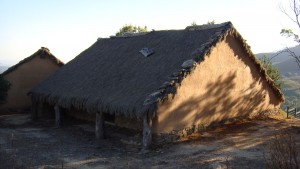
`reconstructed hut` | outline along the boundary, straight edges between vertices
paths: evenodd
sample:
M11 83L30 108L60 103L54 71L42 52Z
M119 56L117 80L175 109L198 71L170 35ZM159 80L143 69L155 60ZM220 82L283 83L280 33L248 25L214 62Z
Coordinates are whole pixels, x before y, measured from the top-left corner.
M96 113L96 136L100 139L103 135L103 114L109 114L114 115L116 125L131 127L143 130L143 146L150 146L152 133L160 134L180 132L188 128L196 130L202 126L232 118L249 116L268 111L277 111L284 99L282 93L268 76L244 40L231 23L227 22L222 24L195 26L190 26L183 30L174 30L156 31L140 34L124 34L123 36L100 39L89 48L84 51L54 74L34 88L31 92L34 103L45 103L55 106L56 113L59 117L59 108L73 109L80 110L83 116L92 113Z
M54 56L50 53L49 49L43 47L32 55L26 58L15 65L6 70L3 74L4 79L5 79L11 83L11 87L8 92L8 96L6 101L4 104L0 104L0 114L6 114L18 111L23 111L31 108L31 98L27 94L32 87L33 87L46 78L51 74L58 70L64 64Z

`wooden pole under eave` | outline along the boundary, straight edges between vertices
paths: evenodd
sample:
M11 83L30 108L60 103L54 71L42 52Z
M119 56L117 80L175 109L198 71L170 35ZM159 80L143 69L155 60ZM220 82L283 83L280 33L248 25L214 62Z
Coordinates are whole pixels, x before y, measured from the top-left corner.
M32 103L31 110L31 116L32 120L37 120L38 116L38 111L37 108L38 110L37 105L38 105L37 102L36 102L32 99L31 98Z
M58 105L56 105L54 106L55 116L55 127L58 128L61 126L61 116L60 109Z
M37 102L37 118L42 117L43 117L43 103L41 102Z
M152 130L151 132L152 126L152 119L150 119L146 114L145 117L143 119L143 141L142 139L143 145L143 149L149 149L152 143Z
M102 112L96 112L95 128L95 133L96 139L104 139L104 117Z

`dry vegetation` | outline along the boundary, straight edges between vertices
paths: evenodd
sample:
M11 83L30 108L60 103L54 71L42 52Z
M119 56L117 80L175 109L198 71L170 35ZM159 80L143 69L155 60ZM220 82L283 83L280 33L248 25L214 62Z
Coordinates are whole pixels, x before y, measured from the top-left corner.
M276 134L272 140L269 143L265 158L266 160L266 168L271 169L278 169L276 168L285 169L298 169L300 165L299 147L297 146L296 141L294 137L291 133L288 132L284 133Z

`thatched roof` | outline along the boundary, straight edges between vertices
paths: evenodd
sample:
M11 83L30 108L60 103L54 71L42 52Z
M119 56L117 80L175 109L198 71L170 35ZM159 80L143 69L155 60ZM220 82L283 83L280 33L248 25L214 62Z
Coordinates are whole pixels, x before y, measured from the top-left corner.
M18 63L16 65L12 66L2 73L4 75L5 75L9 73L14 71L15 70L21 65L31 60L37 56L39 56L41 58L47 58L51 59L54 63L60 66L62 66L65 64L53 55L51 54L49 49L45 47L41 47L41 49L40 49L36 52L30 56L22 60Z
M264 70L253 54L248 46L230 22L227 23L205 26L188 27L184 30L153 31L143 35L137 36L125 36L100 39L90 47L84 51L47 79L31 90L33 100L56 104L67 109L72 107L90 112L101 112L118 114L122 114L131 117L135 117L142 118L145 114L154 115L157 108L158 103L167 99L169 94L176 93L176 88L181 82L193 69L193 68L207 56L216 43L222 41L229 34L236 36L262 73L279 97L283 100L283 96L279 89L275 87L273 81L269 79ZM143 51L146 47L153 53L145 58Z

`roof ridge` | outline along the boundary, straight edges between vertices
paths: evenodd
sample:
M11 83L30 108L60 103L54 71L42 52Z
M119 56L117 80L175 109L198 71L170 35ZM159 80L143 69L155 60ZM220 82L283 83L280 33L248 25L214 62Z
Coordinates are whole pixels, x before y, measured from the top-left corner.
M103 38L99 37L97 40L107 39L124 38L128 38L141 36L149 34L153 32L157 32L172 31L184 31L182 30L193 31L202 30L218 28L226 26L227 27L231 27L233 26L231 22L229 20L228 22L224 22L219 24L207 24L192 26L188 26L184 29L180 29L176 30L172 29L162 30L152 30L148 32L125 32L120 35L112 35L107 38Z
M191 31L202 30L211 29L218 28L226 26L233 26L231 22L229 21L227 22L226 22L218 24L205 24L192 26L188 26L183 30Z
M152 32L153 31L149 32L125 32L120 35L116 36L118 35L113 35L109 37L111 38L125 38L139 36L145 35Z

